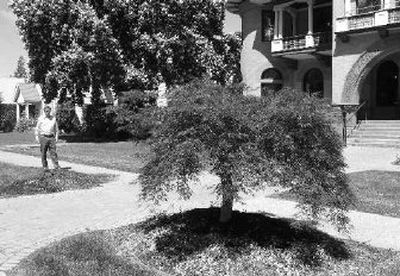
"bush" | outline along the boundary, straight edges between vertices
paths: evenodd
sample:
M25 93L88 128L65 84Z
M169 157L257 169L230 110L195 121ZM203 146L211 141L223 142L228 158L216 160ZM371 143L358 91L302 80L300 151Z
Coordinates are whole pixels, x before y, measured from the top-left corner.
M189 198L192 193L188 183L195 183L200 173L205 169L221 178L214 190L222 200L220 222L228 222L231 216L233 202L239 199L240 192L253 193L267 186L280 185L299 197L304 212L314 219L325 217L339 227L345 226L348 221L345 213L353 199L344 171L345 163L342 154L343 145L340 138L331 126L331 122L327 115L331 112L330 106L325 102L302 92L288 89L266 98L244 97L239 86L224 87L201 79L171 91L171 97L162 117L162 123L155 131L154 157L143 169L139 178L142 185L142 196L147 199L154 200L166 199L168 190L175 189L185 198Z
M22 113L21 116L20 120L17 123L15 127L15 130L19 132L25 132L30 130L34 127L36 126L37 120L33 118L26 119L28 118L25 117L25 113Z
M93 105L85 106L83 114L84 114L84 124L83 128L85 133L89 136L101 138L111 138L124 139L129 137L140 140L141 139L145 139L151 136L153 128L155 124L153 115L155 109L156 99L155 95L141 91L135 90L129 92L125 92L120 97L120 106L108 106L104 105L96 106Z
M62 130L66 133L70 133L73 132L75 133L80 131L80 122L77 115L75 111L75 105L71 102L66 102L57 106L57 114L56 116L58 124L60 130Z
M16 124L16 109L15 105L11 104L0 104L0 131L9 132L11 132L14 128Z

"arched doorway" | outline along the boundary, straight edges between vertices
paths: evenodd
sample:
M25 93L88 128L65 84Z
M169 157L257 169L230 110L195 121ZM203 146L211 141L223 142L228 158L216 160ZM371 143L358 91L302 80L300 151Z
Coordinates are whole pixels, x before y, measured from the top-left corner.
M400 120L400 88L399 81L400 73L399 69L400 59L400 54L394 54L375 65L369 73L361 86L360 100L360 104L367 100L368 109L367 114L368 119L383 120Z
M305 74L303 82L303 90L311 95L318 96L316 97L322 98L324 94L324 83L323 74L320 69L316 68L312 68L314 69L311 69Z
M398 83L399 79L399 69L396 63L390 60L382 63L378 66L377 72L376 101L376 105L380 107L381 106L394 106L397 100L398 91L399 85Z

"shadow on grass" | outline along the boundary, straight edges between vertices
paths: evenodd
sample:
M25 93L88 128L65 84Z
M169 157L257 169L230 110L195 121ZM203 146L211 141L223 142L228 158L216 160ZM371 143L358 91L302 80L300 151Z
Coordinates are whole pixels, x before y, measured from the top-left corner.
M139 263L133 263L118 255L116 250L102 230L97 232L78 234L64 239L49 246L36 251L19 263L19 265L12 270L7 275L13 276L22 275L53 275L62 276L85 275L105 275L128 276L163 276L159 272L148 268Z
M211 208L207 209L196 209L170 216L164 216L151 219L143 223L140 227L146 232L164 228L168 231L162 231L156 240L156 250L168 257L183 260L215 243L223 244L232 254L244 252L250 244L255 244L266 249L276 248L291 251L298 260L304 264L312 266L317 266L321 265L320 251L323 250L325 254L337 260L343 260L351 257L350 253L343 242L328 235L318 230L309 223L301 221L277 218L272 218L264 214L234 212L232 220L227 225L222 225L218 222L219 214L219 208Z
M63 134L61 135L60 135L59 139L64 141L67 143L99 143L118 142L129 141L133 140L131 138L127 136L115 137L99 137L89 136L82 134Z

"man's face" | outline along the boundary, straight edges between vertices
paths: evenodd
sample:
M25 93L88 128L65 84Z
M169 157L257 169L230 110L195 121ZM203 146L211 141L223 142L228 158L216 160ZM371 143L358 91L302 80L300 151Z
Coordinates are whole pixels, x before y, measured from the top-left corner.
M50 115L51 109L47 107L48 108L44 108L44 112L46 116L46 117L50 117Z

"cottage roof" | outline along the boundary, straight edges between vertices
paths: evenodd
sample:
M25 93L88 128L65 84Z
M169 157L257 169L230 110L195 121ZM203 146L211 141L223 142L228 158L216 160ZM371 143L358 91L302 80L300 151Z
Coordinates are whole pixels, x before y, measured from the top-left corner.
M24 102L34 103L41 102L41 95L37 84L33 83L25 83L21 84L18 84L14 98L15 103L19 98L21 95Z

